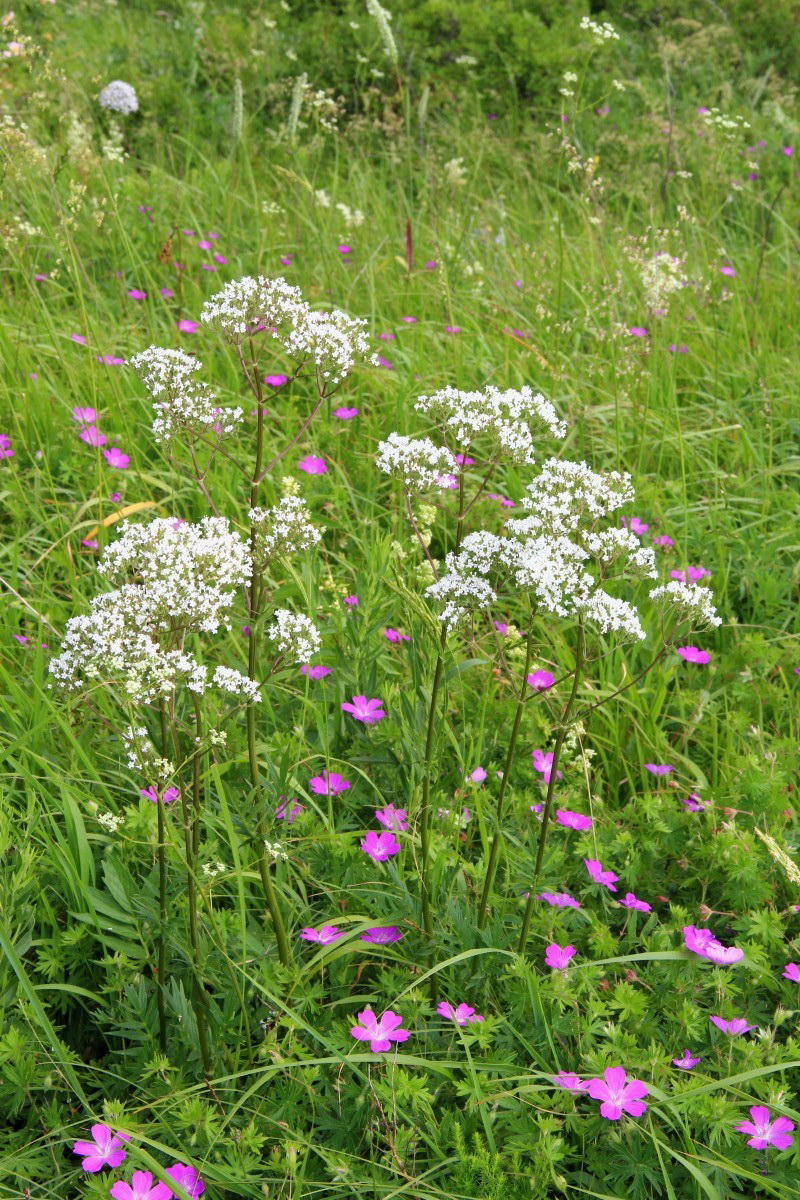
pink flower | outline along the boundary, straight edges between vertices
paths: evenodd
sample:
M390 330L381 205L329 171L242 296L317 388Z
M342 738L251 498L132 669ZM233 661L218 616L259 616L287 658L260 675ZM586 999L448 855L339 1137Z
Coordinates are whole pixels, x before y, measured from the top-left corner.
M647 771L656 776L665 776L672 772L675 768L671 765L663 764L646 763L644 766Z
M709 929L701 929L691 925L683 928L684 939L686 948L699 956L714 962L718 965L730 965L743 959L744 951L735 947L726 948L720 943Z
M113 1131L105 1124L99 1123L91 1126L92 1141L79 1140L74 1143L73 1153L84 1156L81 1165L82 1169L90 1173L96 1173L106 1166L114 1168L120 1165L127 1155L123 1143L130 1141L130 1135Z
M719 1016L713 1015L709 1019L716 1027L729 1036L738 1036L756 1028L756 1026L748 1025L745 1019L739 1018L735 1018L731 1020L727 1020Z
M494 621L494 625L496 630L503 636L507 635L508 627L508 623L503 622ZM532 684L531 686L536 686Z
M577 909L581 907L579 902L573 898L570 894L564 892L558 893L543 892L539 894L538 898L543 900L554 907L569 907Z
M788 1148L794 1142L791 1133L795 1127L794 1123L787 1118L781 1116L771 1121L771 1114L765 1106L754 1106L749 1109L752 1120L740 1122L735 1128L738 1132L749 1134L748 1145L761 1151L771 1145L780 1150Z
M117 447L111 447L111 450L103 450L103 454L109 466L118 469L126 469L130 463L130 456L124 453Z
M139 289L134 288L129 290L127 294L132 299L138 301L143 301L147 299L147 293Z
M323 945L328 945L345 935L335 926L322 926L319 930L309 927L303 928L298 936L303 940Z
M681 799L681 802L689 811L694 812L702 811L706 806L700 799L699 795L695 794L689 794L689 796Z
M15 451L12 449L10 436L4 433L0 435L0 458L9 458L14 457Z
M168 287L163 287L159 290L161 295L165 298L174 298L174 292Z
M628 1080L624 1069L619 1066L606 1069L603 1073L603 1078L594 1078L587 1081L587 1090L591 1098L602 1101L600 1109L601 1116L610 1120L619 1120L623 1112L633 1117L641 1117L648 1107L643 1101L643 1097L648 1095L649 1089L644 1082L634 1079Z
M581 1094L586 1092L589 1084L581 1080L577 1074L566 1072L562 1070L555 1076L551 1077L554 1085L568 1091L573 1094Z
M432 270L436 269L439 263L435 260L428 260L424 265L425 269Z
M400 852L401 847L391 832L381 832L369 831L360 843L362 850L377 862L383 862Z
M95 356L96 360L102 364L110 366L124 365L125 360L121 357L108 354L100 355Z
M99 415L93 407L88 407L75 406L72 411L73 420L81 424L87 425L92 423L99 419Z
M790 145L783 148L783 154L787 157L793 157L793 149Z
M321 775L311 779L309 785L312 792L319 795L334 795L349 789L351 786L350 782L344 779L340 773L334 772L323 771Z
M413 316L403 316L399 319L404 323L408 324L417 323L417 318Z
M735 277L736 273L735 269L729 265L723 265L720 269L720 273L726 276L731 277Z
M304 806L300 804L297 800L288 801L282 796L276 808L275 817L276 820L286 820L287 825L291 826L299 815L304 811Z
M88 344L88 340L86 336L79 334L72 333L71 340L79 344L84 345Z
M673 353L688 354L688 348L685 343L678 345L674 343L669 345L669 352ZM670 541L670 545L675 544Z
M554 685L555 677L551 672L541 669L531 672L527 677L527 683L536 691L543 691L548 689Z
M179 332L187 333L191 334L196 332L199 327L199 322L187 319L182 319L177 321L177 328Z
M288 375L278 373L276 374L270 374L265 376L264 381L269 387L275 388L279 388L288 382Z
M474 465L475 460L472 458L459 453L455 455L456 462L461 466L465 466Z
M331 673L331 669L321 664L311 665L306 664L300 667L300 673L312 680L317 680L325 677Z
M551 778L552 772L553 752L544 752L535 749L532 753L533 766L536 771L542 774L544 783L549 783ZM563 778L561 771L557 769L556 776L557 780Z
M467 777L469 781L476 783L483 783L487 777L487 771L481 766L477 766Z
M338 252L343 255L347 255L351 253L352 248L348 245L344 244L339 244L337 247Z
M800 984L800 966L792 962L789 962L782 973L782 977L787 979L792 982Z
M386 369L393 370L395 369L393 364L387 359L383 355L377 354L378 364Z
M581 831L585 831L592 827L593 822L591 817L568 810L558 809L556 813L556 821L565 827Z
M405 1042L410 1036L410 1032L401 1028L402 1022L402 1016L390 1010L386 1012L378 1019L372 1009L368 1008L357 1014L359 1024L351 1028L351 1035L359 1041L369 1041L371 1053L390 1051L392 1043Z
M149 1172L137 1171L132 1174L131 1184L120 1180L114 1183L109 1190L111 1196L116 1200L170 1200L173 1194L170 1188L162 1182L153 1183L153 1175Z
M706 957L717 965L732 965L741 961L744 957L744 950L736 947L726 947L715 941L707 947Z
M158 792L155 787L151 785L146 789L140 789L140 794L151 801L152 803L157 804L160 799L163 804L168 804L172 803L179 798L180 793L178 788L174 787L167 788L160 797Z
M351 595L344 598L344 602L346 606L350 609L357 608L359 605L359 601L357 595Z
M461 332L460 327L456 326L449 325L445 327L445 332L452 334L458 334Z
M557 943L552 943L546 947L545 956L545 965L555 970L564 970L568 967L570 959L575 955L576 951L574 947L570 945L561 948Z
M623 517L620 518L622 524L628 528L632 532L637 535L641 535L648 531L649 525L642 522L640 518L634 516L629 518Z
M618 902L623 906L630 909L644 912L648 912L652 911L652 906L648 903L637 898L632 892L628 892L623 899Z
M648 337L648 329L645 327L634 326L630 327L629 331L632 336L639 337Z
M386 945L401 940L404 935L402 931L396 926L389 926L385 927L373 927L366 930L361 936L362 941L369 944L382 945Z
M197 1170L193 1167L180 1163L176 1163L166 1169L165 1173L169 1176L186 1192L189 1197L195 1198L200 1196L205 1189L205 1182L200 1178Z
M386 716L380 699L367 699L364 695L353 697L352 702L342 702L341 709L350 714L358 721L367 724L375 724Z
M404 831L408 830L407 811L401 808L396 808L391 804L387 804L384 808L375 810L375 816L378 821L384 828L389 830Z
M86 538L81 541L81 545L82 545L90 549L95 550L99 548L99 544L97 540L90 538Z
M357 408L340 407L333 411L333 416L341 420L349 420L359 416L359 409Z
M80 433L80 438L89 445L95 448L102 447L107 441L106 436L100 431L96 425L91 424L84 427Z
M612 872L604 870L600 861L583 858L588 873L593 882L605 886L611 891L616 892L617 888L613 885L618 881L618 876Z
M215 262L221 265L227 264L228 260L226 257L218 253L214 253L214 258Z
M674 1058L672 1061L674 1065L683 1070L691 1070L701 1061L701 1057L692 1057L688 1049L685 1049L683 1058Z
M681 570L674 570L670 571L670 578L686 583L698 583L702 578L710 577L711 573L707 569L702 566L693 566L689 565L685 571Z
M410 636L402 633L392 628L386 628L384 631L385 638L392 643L398 643L402 641L411 641Z
M320 458L310 455L308 455L298 463L298 468L306 473L313 475L322 475L327 473L327 465L324 458Z
M442 1001L437 1005L437 1012L442 1016L450 1020L463 1027L471 1023L478 1023L484 1020L483 1016L479 1014L471 1007L464 1003L459 1004L455 1009L452 1004Z
M684 647L678 647L676 652L680 656L687 662L696 664L705 665L710 662L710 653L706 651L693 646L686 646Z

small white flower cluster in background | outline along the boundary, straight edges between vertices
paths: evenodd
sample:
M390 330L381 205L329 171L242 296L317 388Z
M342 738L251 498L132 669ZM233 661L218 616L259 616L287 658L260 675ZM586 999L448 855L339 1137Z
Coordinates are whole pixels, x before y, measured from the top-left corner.
M437 447L429 437L414 438L393 432L378 446L377 466L384 473L401 479L407 492L416 493L435 487L449 487L449 476L459 468L454 455L446 447Z
M679 619L690 620L696 628L721 625L721 619L715 610L710 589L694 584L689 584L676 581L671 581L665 585L657 587L650 592L650 596L659 606L675 613Z
M351 317L337 308L328 313L308 309L303 320L290 331L285 346L290 355L313 363L320 383L337 384L350 374L356 365L367 362L378 366L378 357L371 352L365 320Z
M267 638L276 644L278 651L294 662L302 664L307 663L321 648L321 636L313 622L303 614L298 614L286 609L277 609L274 613L274 622L267 631Z
M194 377L202 368L202 362L183 351L152 346L131 358L130 364L139 376L154 401L153 407L157 415L152 427L157 441L167 444L180 435L200 436L214 433L219 437L233 432L243 417L241 408L228 409L220 407L215 394L209 386Z
M384 47L384 51L391 62L398 63L398 52L394 37L389 23L392 18L391 13L380 4L379 0L366 0L367 10L376 22Z
M252 702L261 702L260 689L258 683L232 668L224 666L217 666L212 677L214 685L224 691Z
M210 881L226 871L226 865L219 861L203 864L202 869L202 874Z
M519 519L511 519L507 524L511 531L518 534L540 532L572 536L581 529L592 528L597 521L634 501L634 491L630 474L613 471L602 473L593 472L585 462L550 458L544 464L539 474L528 486L521 500L522 507L529 511L529 516Z
M147 728L143 726L129 726L121 735L125 749L128 765L131 770L141 770L147 764L151 763L156 757L156 751L151 741Z
M139 104L137 94L132 85L120 80L113 80L103 87L98 96L98 102L104 109L126 115L138 112Z
M463 156L451 159L443 165L444 180L449 187L461 187L466 183L467 177L467 172L463 164L464 163Z
M534 461L534 434L546 435L559 440L566 436L566 423L559 418L551 402L527 386L502 391L491 385L480 391L464 392L449 386L429 396L420 396L415 405L416 409L431 417L439 427L446 442L456 443L459 451L465 454L476 439L486 437L492 442L498 453L516 462L529 464Z
M443 605L438 618L449 630L453 629L473 612L485 610L497 600L496 593L487 581L479 576L467 574L454 570L426 588L426 594Z
M97 818L98 822L111 834L116 833L119 828L124 822L124 817L108 812L98 814Z
M252 508L249 512L249 518L255 531L255 553L259 562L264 563L274 558L295 554L310 549L321 541L321 531L312 523L310 512L305 501L297 496L285 496L271 509Z
M610 23L606 22L599 23L587 16L583 16L580 22L580 29L585 32L589 33L596 45L603 45L611 41L619 40L619 35Z
M717 107L712 107L701 114L704 124L720 133L728 140L734 140L738 134L750 129L750 123L738 114L731 116L725 114Z
M267 852L274 860L280 860L285 861L289 858L286 852L285 852L281 843L277 842L273 843L266 839L264 839L264 845Z
M344 203L338 202L335 206L337 211L342 215L344 222L346 228L356 228L360 227L364 224L365 218L364 213L359 209L352 209Z

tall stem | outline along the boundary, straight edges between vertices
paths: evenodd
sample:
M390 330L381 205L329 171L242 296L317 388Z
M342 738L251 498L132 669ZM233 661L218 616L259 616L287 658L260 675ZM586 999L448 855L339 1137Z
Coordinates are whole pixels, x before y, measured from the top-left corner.
M430 798L433 754L438 698L443 671L446 642L446 628L443 627L431 689L426 736L420 819L421 861L421 884L423 925L429 939L433 938L433 927L430 896Z
M549 781L543 812L533 877L523 919L518 948L520 955L525 950L544 853L557 776L557 770L565 737L569 727L569 719L577 696L585 655L585 647L583 623L578 625L573 686L558 731L554 748Z
M157 989L156 993L159 1030L159 1046L162 1053L167 1053L167 1029L165 996L166 980L166 945L165 932L167 921L167 872L166 849L165 813L161 795L157 793L158 858L159 906L159 930L157 950ZM167 738L166 713L162 700L161 709L161 732L162 754L167 757Z
M500 846L503 835L502 820L504 804L514 758L525 700L525 691L532 658L533 638L533 624L531 620L526 641L526 658L511 731L496 808L496 823L495 832L492 840L478 917L478 927L482 928L485 923L488 903L495 875Z
M256 823L258 866L263 891L275 934L280 962L286 967L291 961L291 953L283 919L270 873L265 844L268 828L258 760L256 737L256 708L254 700L249 700L246 709L246 721L249 769L256 810ZM257 683L258 622L262 596L262 569L256 553L256 525L251 523L250 548L253 565L248 594L249 641L248 656L248 677ZM257 423L255 459L250 488L250 508L256 507L262 470L264 443L264 422L262 385L254 347L251 339L250 347L252 378L257 404Z

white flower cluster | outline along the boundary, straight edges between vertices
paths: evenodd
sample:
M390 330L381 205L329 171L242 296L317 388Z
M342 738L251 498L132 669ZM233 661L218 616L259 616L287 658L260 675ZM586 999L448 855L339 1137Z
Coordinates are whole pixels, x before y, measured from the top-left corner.
M695 628L721 625L721 620L714 606L710 589L694 584L688 584L677 581L671 581L665 585L657 587L650 592L650 597L661 607L674 613L679 620L689 620Z
M194 378L203 366L199 360L181 350L152 346L131 358L130 363L154 400L153 406L157 415L152 428L157 440L166 444L182 434L200 435L212 432L219 436L233 432L243 417L241 408L227 409L219 406L215 393L203 382Z
M133 770L141 770L144 765L153 761L156 756L156 751L151 741L147 728L143 726L128 726L121 736L124 745L129 768Z
M717 130L728 140L735 140L737 134L750 129L750 123L738 114L731 116L725 114L717 107L712 107L701 114L704 122L708 127Z
M274 622L267 631L268 638L275 643L279 652L289 657L290 661L305 664L318 652L321 646L321 637L319 631L309 618L286 609L277 609L274 613Z
M137 94L133 86L123 81L113 80L103 87L98 96L98 104L107 110L127 115L137 112L139 107Z
M610 41L619 40L619 35L610 23L606 22L599 23L587 16L581 17L580 26L581 30L590 34L596 45L602 45Z
M260 687L256 681L250 679L235 669L224 666L217 666L212 677L214 685L222 690L252 702L261 702Z
M357 228L363 225L365 220L364 213L359 209L350 209L344 202L338 202L335 206L337 211L342 215L344 222L346 228Z
M656 579L658 575L654 550L651 546L643 545L638 537L628 529L613 527L597 533L590 531L583 535L582 541L597 563L603 566L612 566L624 559L627 573L634 577Z
M98 822L111 834L116 833L119 828L124 822L124 817L110 812L99 813L97 817Z
M520 504L531 514L524 518L510 520L507 524L512 532L523 535L537 532L571 535L633 501L634 491L630 475L614 471L603 473L593 472L585 462L551 458L545 462L540 473L528 486Z
M447 448L437 446L428 437L414 438L392 432L378 447L377 465L383 473L400 478L406 490L415 493L437 486L444 487L449 486L449 476L459 468L454 456Z
M255 530L255 554L259 561L265 562L273 558L295 554L311 548L321 541L321 532L311 521L310 513L305 501L299 497L290 495L282 498L276 506L270 509L253 508L249 512L249 518Z
M155 621L161 629L178 627L215 633L233 601L236 587L250 579L252 565L247 545L223 517L205 517L197 525L173 518L157 518L146 524L123 522L120 539L106 547L97 569L112 584L131 582L139 592L150 623Z
M425 593L443 604L440 614L440 619L449 629L453 629L472 612L486 609L497 600L496 593L487 581L476 575L463 574L457 571L453 571L428 587Z
M687 286L688 281L685 276L685 264L682 259L664 252L658 252L653 256L642 261L639 265L640 273L647 307L652 311L663 313L667 309L670 297Z
M389 24L392 18L391 13L380 4L379 0L366 0L367 10L376 22L384 47L385 53L392 63L398 63L398 51L392 31Z
M377 358L371 353L365 320L352 318L338 308L328 313L312 310L299 289L280 277L272 279L247 277L229 283L205 304L200 315L201 320L212 325L230 342L239 343L260 332L267 332L280 343L287 354L306 363L313 363L319 382L334 384L341 382L358 363L369 362L377 366Z
M450 386L429 396L421 396L414 407L433 419L440 428L445 439L455 441L460 452L465 452L477 438L487 436L500 453L518 463L534 463L534 431L560 440L566 436L566 423L559 419L551 402L527 386L517 390L502 391L490 385L482 391L463 392Z

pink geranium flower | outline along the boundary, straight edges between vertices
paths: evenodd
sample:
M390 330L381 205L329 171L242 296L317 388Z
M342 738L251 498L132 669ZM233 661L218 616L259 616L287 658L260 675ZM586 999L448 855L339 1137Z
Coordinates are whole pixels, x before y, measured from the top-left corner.
M552 772L553 752L544 752L540 750L534 750L532 753L533 766L536 771L542 774L544 783L549 783L551 778ZM556 775L557 780L563 778L561 770L557 770Z
M701 1061L700 1057L692 1057L688 1049L684 1049L684 1054L682 1058L674 1058L672 1061L675 1066L683 1070L691 1070Z
M606 1069L603 1073L603 1078L594 1078L587 1081L587 1090L590 1097L601 1101L600 1114L605 1118L611 1120L619 1120L623 1112L633 1117L641 1117L648 1108L642 1098L650 1093L648 1086L642 1081L635 1079L629 1080L624 1069L619 1066Z
M140 794L151 801L152 803L157 804L160 799L163 804L168 804L172 803L179 798L180 793L178 788L174 787L170 787L164 790L163 794L160 796L155 787L151 785L147 788L140 789Z
M688 566L686 571L680 570L674 570L670 571L670 577L684 583L696 583L708 576L712 573L702 566Z
M375 810L375 817L384 828L391 830L402 831L406 831L408 827L407 816L406 810L396 808L391 804L387 804L384 808Z
M711 930L690 925L683 928L684 940L687 949L701 957L708 959L719 965L731 965L743 959L744 951L735 947L726 947L716 939Z
M321 664L311 665L306 664L300 667L300 673L312 680L317 680L325 677L331 673L331 669Z
M610 890L615 892L617 890L614 885L618 880L618 876L612 872L604 870L600 861L583 858L588 873L590 877L594 882L606 887Z
M643 338L648 336L648 330L646 327L634 326L630 327L629 331L632 336L639 337Z
M526 678L529 685L536 691L543 691L548 689L553 686L555 679L554 675L550 672L542 669L539 669L529 674Z
M322 774L311 779L309 783L310 790L314 793L320 795L334 795L349 789L351 785L340 773L334 772L323 771Z
M356 720L366 724L375 724L387 715L383 710L381 700L376 698L370 699L362 695L353 697L352 702L342 702L341 709L353 716Z
M298 463L298 468L306 473L313 475L322 475L327 473L327 465L324 459L312 455L308 455Z
M644 765L646 770L650 773L656 776L664 776L673 772L675 768L673 766L666 764L645 763Z
M88 344L88 340L86 336L79 334L73 333L70 339L79 344L84 345Z
M390 1050L393 1043L405 1042L410 1036L410 1032L401 1028L403 1019L401 1015L389 1010L378 1019L370 1007L357 1014L358 1024L350 1029L352 1036L358 1040L369 1042L371 1052L378 1053Z
M580 831L585 831L592 827L593 822L591 817L568 810L557 809L556 814L556 821L564 827Z
M276 820L286 820L287 825L291 826L299 815L304 811L303 806L296 800L288 801L282 796L276 808L275 817Z
M707 665L710 661L710 652L693 646L686 646L676 648L677 654L683 658L686 662L701 665Z
M618 901L621 905L630 909L645 912L649 912L653 910L650 904L637 898L634 893L628 892L623 899Z
M387 640L395 644L404 641L409 641L411 640L410 636L404 634L399 631L392 628L386 628L384 631L384 635Z
M335 926L322 926L318 930L311 927L307 927L302 929L299 935L300 939L323 945L328 945L345 935Z
M143 1171L135 1171L132 1176L131 1184L120 1180L114 1183L109 1190L111 1196L116 1200L171 1200L173 1193L167 1185L159 1181L154 1184L152 1173Z
M653 538L653 545L667 548L675 546L672 538L667 535L660 535Z
M80 433L80 438L89 445L95 448L102 447L107 441L106 436L100 431L96 425L91 424L84 427Z
M558 893L543 892L536 897L543 900L547 903L554 907L569 907L577 909L581 907L579 902L573 898L570 894L564 892Z
M341 420L351 420L359 415L359 409L355 407L340 407L333 411L333 416Z
M746 1020L742 1018L736 1018L728 1020L716 1015L712 1015L709 1019L720 1031L732 1037L741 1035L756 1028L756 1026L747 1024Z
M199 322L188 319L181 319L177 321L177 328L179 332L188 333L195 333L199 327Z
M73 420L81 424L87 425L92 423L99 419L99 415L93 407L75 406L72 411Z
M442 1016L450 1020L463 1027L471 1023L478 1023L484 1020L483 1016L479 1014L471 1007L465 1003L461 1003L456 1007L447 1002L443 1001L437 1005L437 1012Z
M483 783L487 777L487 772L482 766L478 766L466 777L470 782L477 783Z
M800 984L800 967L797 963L789 962L782 973L782 977L787 979L792 982Z
M623 517L620 518L622 524L628 528L632 532L637 535L642 535L648 531L649 525L645 523L639 518L634 516L629 518Z
M360 843L362 850L377 862L382 862L397 854L401 849L392 832L381 832L369 831Z
M357 595L350 595L346 597L345 596L344 601L345 605L350 609L357 608L359 605L359 601Z
M689 794L689 796L681 799L681 803L691 812L696 812L701 811L707 806L702 802L701 802L698 794Z
M137 288L133 288L128 291L129 298L138 301L143 301L147 299L147 293Z
M562 1070L555 1076L551 1077L554 1085L568 1091L573 1094L584 1094L588 1089L588 1083L581 1080L577 1074L568 1072Z
M195 1198L200 1196L205 1191L205 1182L200 1178L197 1170L192 1166L176 1163L166 1169L165 1173L169 1176L186 1192L189 1197Z
M281 373L277 373L273 374L265 375L264 381L267 385L273 388L279 388L288 382L288 376Z
M794 1123L785 1117L778 1117L772 1120L769 1110L763 1106L752 1106L749 1111L752 1119L741 1122L734 1128L739 1132L751 1135L748 1139L748 1145L759 1150L765 1150L769 1145L781 1150L787 1148L794 1142L791 1134L795 1127Z
M555 943L546 946L545 957L545 965L555 970L565 970L568 966L571 958L575 955L576 951L574 947L570 945L562 947Z
M14 457L14 451L11 444L11 440L9 435L0 432L0 458L9 458Z
M366 930L361 936L362 941L369 944L382 945L391 944L402 939L404 935L402 931L396 926L389 926L385 927L372 927Z
M113 1131L105 1124L99 1123L91 1126L92 1140L79 1140L74 1143L73 1153L84 1156L81 1163L82 1169L90 1173L96 1173L106 1166L114 1168L120 1165L126 1157L126 1151L123 1143L130 1141L130 1135Z
M124 453L117 447L113 447L109 450L103 450L103 454L109 466L118 469L126 469L130 463L130 456Z

